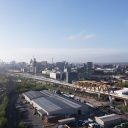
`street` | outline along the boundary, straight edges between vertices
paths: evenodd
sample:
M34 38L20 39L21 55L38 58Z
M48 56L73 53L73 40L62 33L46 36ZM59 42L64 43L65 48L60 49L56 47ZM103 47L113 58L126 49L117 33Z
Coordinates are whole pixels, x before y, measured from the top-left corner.
M17 113L15 109L15 104L18 96L14 91L14 84L12 80L12 78L9 79L8 92L8 96L9 100L7 110L7 122L8 120L7 124L7 128L18 128L19 120L18 122L18 117Z

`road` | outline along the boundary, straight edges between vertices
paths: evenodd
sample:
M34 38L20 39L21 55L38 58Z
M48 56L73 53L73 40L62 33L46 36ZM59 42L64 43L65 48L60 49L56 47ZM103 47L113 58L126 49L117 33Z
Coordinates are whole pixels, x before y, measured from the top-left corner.
M24 77L38 80L43 81L49 82L57 84L69 86L73 86L73 84L71 84L61 81L53 79L48 78L41 76L37 75L39 76L35 75L32 75L27 73L18 73L20 74L16 74L21 76Z
M14 84L12 80L12 78L9 79L8 91L8 95L9 101L7 109L7 120L8 120L7 124L7 128L18 128L18 122L19 124L18 117L18 116L15 110L15 104L17 100L18 95L14 92Z

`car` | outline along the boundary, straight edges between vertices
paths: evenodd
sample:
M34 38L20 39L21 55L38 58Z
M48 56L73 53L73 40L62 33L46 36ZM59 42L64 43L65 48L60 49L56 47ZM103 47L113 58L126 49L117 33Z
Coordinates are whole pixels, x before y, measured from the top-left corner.
M27 104L27 101L25 100L21 103L26 104Z
M84 120L83 124L81 125L85 126L88 126L89 122L88 120Z
M92 119L88 118L89 123L93 123L94 121Z
M19 109L24 107L20 105L16 105L16 109Z
M19 108L19 111L22 112L26 112L28 111L24 108Z

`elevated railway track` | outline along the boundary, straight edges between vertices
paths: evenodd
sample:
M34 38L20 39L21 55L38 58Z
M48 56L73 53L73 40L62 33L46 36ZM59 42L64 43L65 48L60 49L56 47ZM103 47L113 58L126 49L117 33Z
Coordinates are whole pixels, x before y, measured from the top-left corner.
M13 75L17 75L23 77L37 80L42 81L44 81L50 83L54 83L62 86L67 88L74 89L79 89L80 91L90 93L97 94L100 99L100 95L102 95L100 94L108 96L109 98L110 103L112 103L113 99L115 99L115 98L124 100L124 104L127 105L128 105L128 95L120 95L116 94L112 89L111 91L111 86L106 84L102 82L90 81L77 81L76 83L72 84L67 83L62 81L59 81L54 79L46 78L42 76L33 75L26 73L28 74L24 73L17 73Z

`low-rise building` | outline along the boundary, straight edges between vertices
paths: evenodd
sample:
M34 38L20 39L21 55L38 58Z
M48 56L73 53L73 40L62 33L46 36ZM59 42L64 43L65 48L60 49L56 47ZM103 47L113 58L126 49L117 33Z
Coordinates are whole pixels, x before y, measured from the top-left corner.
M50 75L51 71L52 70L46 70L48 69L42 71L42 75Z
M50 74L50 78L55 79L60 79L60 72L51 72Z
M31 105L32 100L43 96L43 94L41 92L37 91L29 91L27 92L26 92L22 94L26 101L30 103Z
M104 128L111 128L116 125L122 121L122 117L120 115L114 114L110 114L112 115L107 115L99 117L95 117L95 121L101 126Z
M47 90L42 90L44 91L38 91L39 94L31 92L29 92L23 93L23 95L27 101L28 102L30 102L37 111L39 115L44 116L42 115L47 115L49 117L54 117L61 116L65 117L75 114L84 114L89 112L88 109L91 108L87 105L84 105L76 102L69 99L67 99L53 92L51 92ZM30 93L32 93L32 97L31 95Z

